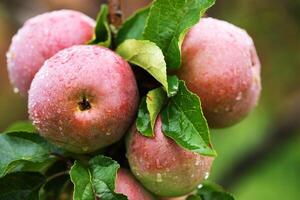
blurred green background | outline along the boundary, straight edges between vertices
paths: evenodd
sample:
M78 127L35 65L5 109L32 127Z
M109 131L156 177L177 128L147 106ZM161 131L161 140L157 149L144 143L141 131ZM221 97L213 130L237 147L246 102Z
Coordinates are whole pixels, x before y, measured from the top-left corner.
M226 20L247 30L254 40L262 63L262 73L263 89L260 104L249 117L234 127L222 130L212 130L213 143L218 153L212 171L210 179L221 184L235 195L238 200L264 200L268 199L277 200L295 200L300 198L300 89L300 0L217 0L216 5L208 11L208 15L220 19ZM26 99L21 98L18 94L14 94L8 80L5 55L13 35L25 20L35 15L49 10L65 8L80 10L95 18L101 1L96 0L0 0L0 7L0 130L4 129L14 121L27 119ZM130 7L125 13L129 13L135 8L146 2L141 0L123 0L124 5Z

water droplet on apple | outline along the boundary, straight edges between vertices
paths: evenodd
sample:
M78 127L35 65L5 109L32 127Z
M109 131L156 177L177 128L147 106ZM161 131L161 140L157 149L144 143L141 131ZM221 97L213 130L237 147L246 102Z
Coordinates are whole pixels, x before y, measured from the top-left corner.
M15 87L14 89L13 87L13 92L17 94L18 92L19 94L19 89Z
M204 178L205 180L208 179L210 174L208 173L210 172L206 172Z
M240 101L241 100L243 96L242 92L239 92L238 95L237 95L235 100L238 101Z
M201 159L198 157L197 157L195 165L197 166L201 164Z
M12 53L10 51L6 53L6 58L9 60L11 60L13 57Z
M162 179L162 175L159 173L157 173L156 176L156 181L158 182L162 182L163 180Z
M204 186L201 184L199 186L198 184L198 189L200 189Z

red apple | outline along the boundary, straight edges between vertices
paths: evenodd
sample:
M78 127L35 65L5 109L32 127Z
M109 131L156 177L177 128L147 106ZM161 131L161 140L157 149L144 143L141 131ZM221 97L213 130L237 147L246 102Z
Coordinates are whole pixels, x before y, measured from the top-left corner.
M61 10L47 13L40 15L28 20L13 38L10 48L7 54L7 61L9 76L11 81L15 88L14 91L19 91L23 96L27 96L28 91L32 80L45 61L61 50L78 44L83 44L92 38L94 30L95 22L94 20L79 12L68 10Z
M130 167L132 172L135 176L143 185L146 189L160 197L177 197L186 195L195 190L200 183L209 175L209 173L213 159L212 157L203 156L184 149L179 146L171 139L163 135L161 127L162 123L159 115L155 125L155 134L154 138L146 137L140 134L134 125L130 131L127 143L127 155Z
M253 108L257 104L260 94L261 87L260 78L260 63L251 37L243 30L233 25L226 22L211 18L204 18L189 31L184 40L182 46L182 65L178 72L178 76L185 81L189 89L198 95L201 99L204 112L209 124L213 128L221 128L230 126L242 120Z
M136 82L134 75L129 64L111 50L99 46L79 45L61 51L47 61L36 75L32 82L29 92L29 100L28 104L29 114L40 134L55 144L70 151L78 153L84 153L91 152L109 145L119 140L126 131L134 119L137 110L139 98Z

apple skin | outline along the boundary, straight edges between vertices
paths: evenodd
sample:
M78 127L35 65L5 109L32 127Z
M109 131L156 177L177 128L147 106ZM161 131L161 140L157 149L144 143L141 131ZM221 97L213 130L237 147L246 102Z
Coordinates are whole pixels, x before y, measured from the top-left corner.
M132 175L131 173L124 169L119 169L117 175L115 192L118 193L120 193L126 195L128 198L128 200L155 200L155 198L146 190L143 187Z
M45 61L61 50L76 45L83 44L92 39L95 25L95 21L82 13L70 10L62 10L58 11L54 11L39 15L33 18L29 19L13 38L11 45L7 54L7 63L10 80L12 84L15 88L14 91L19 91L21 95L27 97L32 80Z
M189 195L186 195L181 197L167 198L161 198L158 200L186 200Z
M135 176L143 185L148 190L158 196L163 197L178 197L186 195L195 190L198 185L208 176L213 161L212 157L203 156L186 150L177 145L173 140L163 135L161 128L162 124L160 115L155 124L154 138L145 137L138 132L135 125L130 130L127 140L127 156L131 170Z
M245 31L227 22L211 18L202 18L199 23L194 26L187 34L182 45L182 65L177 74L181 79L185 81L189 89L200 97L204 114L211 128L224 128L235 124L243 119L257 104L260 94L261 89L260 72L260 62L252 39Z
M107 146L119 140L130 126L133 121L136 114L139 100L137 85L134 75L129 64L119 56L112 51L103 47L87 45L77 45L61 51L49 59L45 63L33 80L29 93L28 108L30 118L41 135L58 146L75 153L86 153L94 151Z

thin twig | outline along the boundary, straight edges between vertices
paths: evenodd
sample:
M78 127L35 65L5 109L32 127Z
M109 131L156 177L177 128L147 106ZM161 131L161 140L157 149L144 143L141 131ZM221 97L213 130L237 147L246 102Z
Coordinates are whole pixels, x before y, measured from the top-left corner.
M47 182L51 181L52 180L61 176L68 175L69 173L69 171L61 171L63 172L59 172L47 178Z
M109 8L109 15L110 23L116 27L117 29L122 25L123 19L123 15L121 5L121 0L108 0Z

